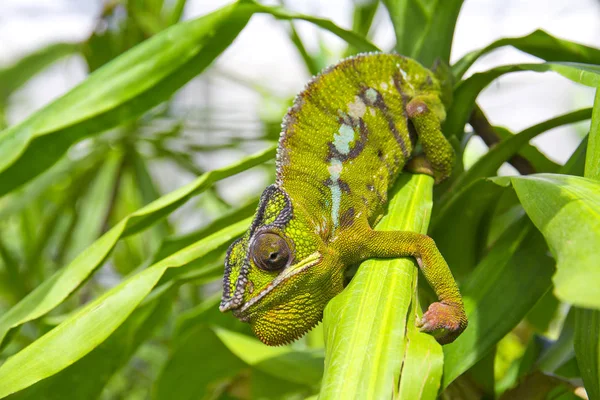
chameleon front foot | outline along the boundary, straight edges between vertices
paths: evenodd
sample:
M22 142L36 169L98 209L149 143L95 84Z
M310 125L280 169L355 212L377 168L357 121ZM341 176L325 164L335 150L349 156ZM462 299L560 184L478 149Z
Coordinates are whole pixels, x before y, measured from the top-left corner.
M442 302L435 302L430 305L427 311L423 316L421 320L417 322L417 326L420 328L421 332L432 334L440 344L447 344L452 342L464 331L467 326L467 319L462 306L449 304L445 304Z

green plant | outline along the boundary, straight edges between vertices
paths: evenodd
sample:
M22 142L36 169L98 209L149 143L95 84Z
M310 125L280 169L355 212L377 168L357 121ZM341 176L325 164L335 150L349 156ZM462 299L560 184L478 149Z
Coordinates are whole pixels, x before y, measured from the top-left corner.
M407 229L429 231L460 282L470 320L469 328L455 343L441 348L430 336L419 333L413 323L419 300L430 298L425 284L420 289L412 260L390 262L388 268L359 268L346 290L328 305L323 324L291 347L268 348L257 341L244 324L218 312L218 294L211 283L220 281L225 247L246 229L257 199L235 206L223 201L215 185L227 177L258 167L272 172L278 131L266 128L259 139L269 142L260 153L242 158L228 167L207 172L198 166L193 156L215 152L218 146L199 146L182 134L186 121L174 117L169 103L174 92L202 72L232 43L255 13L270 14L290 27L290 37L312 74L330 62L324 54L310 54L291 24L302 19L339 36L349 44L345 54L379 50L368 38L378 1L356 4L352 31L340 28L328 20L243 0L195 20L179 22L185 1L130 1L110 2L101 18L113 23L115 8L122 7L127 14L114 30L94 34L84 44L51 46L0 72L0 117L11 93L47 64L73 51L83 54L92 73L79 86L22 122L0 131L0 358L0 397L29 398L300 398L320 394L324 398L494 398L572 398L583 383L590 399L600 399L600 298L597 287L600 276L600 89L593 107L558 116L515 134L490 124L475 102L481 90L503 74L521 71L554 72L583 85L600 88L600 50L559 39L539 30L524 37L502 39L464 57L450 67L455 80L454 99L443 131L456 145L459 162L472 135L480 135L491 148L466 171L460 162L451 180L434 189L420 176L405 179L394 192L386 222ZM383 0L396 30L396 50L427 65L449 63L453 33L462 0ZM564 166L556 165L527 142L554 127L592 119L588 135ZM466 71L480 56L501 46L512 46L545 62L504 66L464 78ZM215 217L205 227L185 235L177 235L166 217L194 197L198 211ZM150 167L164 160L199 177L171 193L160 193ZM497 178L499 166L510 161L522 175ZM237 150L249 139L235 138L220 146ZM101 271L120 280L111 288L101 281ZM542 339L552 330L560 334L556 340ZM269 128L281 118L282 112L264 124ZM72 146L85 138L87 146Z

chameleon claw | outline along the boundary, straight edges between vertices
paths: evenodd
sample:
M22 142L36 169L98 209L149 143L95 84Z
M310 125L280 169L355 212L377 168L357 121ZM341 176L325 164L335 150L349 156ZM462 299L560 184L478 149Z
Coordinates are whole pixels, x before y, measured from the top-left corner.
M447 304L440 302L435 302L430 305L427 311L423 316L421 320L416 323L421 332L432 334L440 344L447 344L452 342L467 328L467 319L461 306Z

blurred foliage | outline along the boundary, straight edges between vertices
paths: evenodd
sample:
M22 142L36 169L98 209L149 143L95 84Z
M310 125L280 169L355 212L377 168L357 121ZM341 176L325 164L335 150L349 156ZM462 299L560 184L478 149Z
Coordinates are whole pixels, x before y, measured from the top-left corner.
M413 261L369 261L359 269L346 290L327 306L324 323L292 345L270 349L253 337L247 325L218 311L223 254L230 242L247 229L261 186L245 188L235 201L223 194L247 185L241 179L251 175L265 185L272 180L279 123L294 93L279 98L257 84L234 75L236 66L224 71L210 65L243 31L255 14L268 14L281 21L309 74L356 52L379 50L371 41L379 17L390 18L395 27L396 51L429 65L448 66L461 0L355 0L352 29L341 28L328 19L295 13L284 6L267 6L251 0L241 0L194 20L182 21L186 0L108 0L87 40L81 43L57 43L37 51L0 70L0 234L0 398L31 399L163 399L271 399L330 398L557 399L600 398L600 305L597 286L600 279L600 91L591 107L559 115L517 133L490 125L475 101L482 90L500 76L517 71L555 72L579 84L600 87L600 50L537 31L523 37L504 38L466 55L450 67L454 78L454 101L444 128L459 155L453 178L432 190L432 181L424 176L405 176L394 191L384 226L426 231L433 236L460 284L471 325L457 341L442 348L430 336L419 333L412 322L432 295L420 281ZM5 115L14 93L52 63L75 54L84 59L90 75L74 89L19 123L8 127ZM207 97L201 106L182 112L173 95L191 81L201 86L214 74L255 91L267 109L252 122L236 120L236 109L216 109ZM591 119L589 133L565 165L559 165L528 142L555 127ZM468 76L468 70L481 56L503 46L511 46L542 59L541 63L503 66ZM317 50L309 50L294 25L299 19L340 37L348 45L336 54L322 41ZM471 166L464 168L465 147L477 135L491 148ZM517 177L497 177L499 168L508 161L520 171ZM220 157L238 160L222 168L210 167Z

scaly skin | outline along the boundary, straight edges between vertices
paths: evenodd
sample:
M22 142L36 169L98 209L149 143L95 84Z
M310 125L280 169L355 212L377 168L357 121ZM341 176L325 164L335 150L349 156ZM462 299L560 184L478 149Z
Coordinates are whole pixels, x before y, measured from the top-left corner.
M232 244L227 255L221 311L233 310L235 316L249 323L260 340L269 345L280 345L299 338L319 322L328 301L343 290L343 275L346 267L369 258L415 257L425 277L440 299L431 305L420 322L421 330L433 334L441 344L452 342L467 326L462 300L449 268L430 237L413 232L375 231L371 229L382 215L389 191L408 160L417 171L430 171L438 183L450 174L454 156L453 149L442 134L439 124L446 118L442 99L447 97L434 73L412 60L398 55L368 54L347 59L327 69L309 83L285 117L277 157L277 181L265 190L251 228L242 238ZM411 157L418 137L426 158Z

